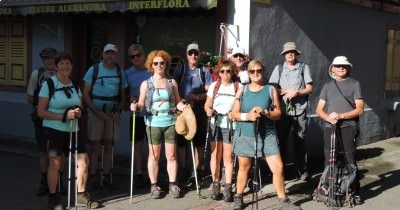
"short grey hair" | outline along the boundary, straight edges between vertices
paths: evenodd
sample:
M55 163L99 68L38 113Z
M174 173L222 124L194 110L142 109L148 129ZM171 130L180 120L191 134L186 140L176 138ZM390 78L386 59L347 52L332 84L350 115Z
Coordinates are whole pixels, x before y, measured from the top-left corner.
M128 54L130 55L135 51L139 51L143 53L144 53L144 50L142 45L140 44L133 44L129 46L128 50Z

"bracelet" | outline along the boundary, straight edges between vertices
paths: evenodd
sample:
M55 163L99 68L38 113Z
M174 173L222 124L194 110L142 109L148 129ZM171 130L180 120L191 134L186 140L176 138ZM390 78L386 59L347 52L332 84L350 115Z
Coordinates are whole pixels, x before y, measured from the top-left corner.
M247 113L241 113L240 116L240 120L243 121L247 121Z

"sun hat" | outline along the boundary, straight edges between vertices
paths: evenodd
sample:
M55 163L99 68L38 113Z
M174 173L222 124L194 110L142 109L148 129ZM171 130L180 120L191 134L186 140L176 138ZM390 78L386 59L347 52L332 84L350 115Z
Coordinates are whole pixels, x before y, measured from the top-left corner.
M350 69L348 70L348 74L350 74L353 66L352 65L348 60L347 57L343 56L337 56L337 58L336 56L329 67L329 74L334 80L335 78L335 76L333 72L332 71L332 67L335 65L345 65L350 66Z
M191 50L194 50L199 51L199 45L196 43L192 43L187 46L187 51L186 49L187 52Z
M301 51L297 50L296 48L296 44L293 42L286 42L283 46L283 52L282 50L281 55L283 55L288 52L291 51L295 51L298 53L296 54L301 54Z
M244 48L239 47L235 47L232 51L232 55L240 54L245 55L245 51Z
M118 53L118 47L116 45L108 43L108 44L105 45L103 49L103 53L107 52L108 51L113 51L117 53Z
M178 113L176 122L175 127L177 134L184 136L186 140L192 140L194 136L196 133L197 128L196 119L192 109L190 107L186 107L181 113Z
M57 51L57 50L51 47L47 47L45 48L40 52L39 56L43 58L44 57L55 57L58 52Z

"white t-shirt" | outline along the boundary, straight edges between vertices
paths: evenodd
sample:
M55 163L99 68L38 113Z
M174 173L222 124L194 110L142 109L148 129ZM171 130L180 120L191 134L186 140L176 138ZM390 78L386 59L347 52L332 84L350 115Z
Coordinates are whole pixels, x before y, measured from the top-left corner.
M219 88L218 92L215 97L213 103L213 108L217 113L221 114L225 114L229 113L232 109L234 103L235 97L235 83L232 83L227 86L221 84ZM228 118L227 116L218 116L218 120L217 125L222 128L227 128ZM214 89L217 82L218 81L216 81L212 83L208 89L207 96L209 97L213 97L214 93ZM215 123L215 119L214 117L210 120L213 125ZM243 86L239 83L238 89L242 87ZM235 123L233 123L233 128L235 128Z

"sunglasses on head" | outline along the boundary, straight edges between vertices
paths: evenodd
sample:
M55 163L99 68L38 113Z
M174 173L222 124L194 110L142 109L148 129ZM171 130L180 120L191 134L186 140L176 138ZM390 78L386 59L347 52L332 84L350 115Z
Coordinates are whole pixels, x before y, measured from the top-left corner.
M194 54L196 56L200 55L198 54L200 53L196 50L190 50L189 52L188 50L188 55L191 56Z
M159 66L158 65L162 66L166 63L163 61L159 61L161 62L153 62L154 67L155 66Z
M141 57L142 53L140 53L136 54L130 55L130 58L133 59L138 58L136 57Z
M257 73L261 74L263 70L261 69L251 69L247 71L251 74L253 74Z
M231 69L222 69L218 72L223 73L227 72L225 73L229 74L231 73Z
M240 57L240 58L244 58L244 55L240 54L236 54L232 56L235 58Z

